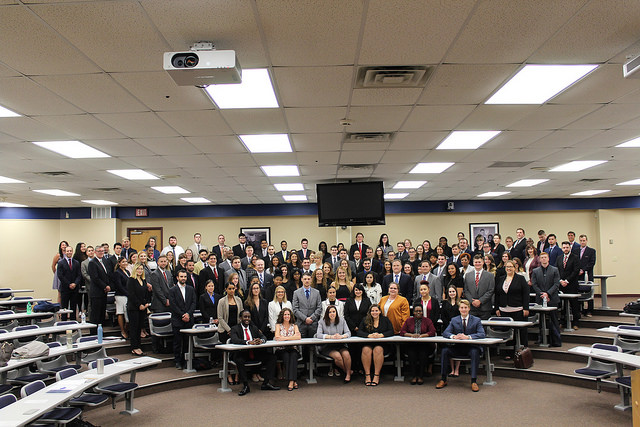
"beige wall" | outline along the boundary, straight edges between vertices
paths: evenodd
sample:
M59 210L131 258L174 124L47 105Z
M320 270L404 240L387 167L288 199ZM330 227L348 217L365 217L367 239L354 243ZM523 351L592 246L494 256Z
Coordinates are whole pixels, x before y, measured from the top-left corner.
M56 296L51 287L53 275L50 266L60 240L67 240L73 245L80 241L93 245L105 241L111 244L126 234L127 228L144 227L163 227L165 240L172 234L178 237L179 244L186 248L193 242L192 236L196 232L202 233L204 245L215 245L218 233L226 234L228 244L235 245L240 227L271 227L271 238L277 248L280 240L288 240L290 248L298 248L301 237L309 238L311 248L316 248L319 241L324 240L330 245L340 241L347 245L353 242L355 233L362 230L368 244L375 245L382 231L388 233L392 243L409 237L415 245L426 238L435 244L442 234L453 240L459 230L468 234L469 222L499 222L502 236L514 235L516 228L523 227L528 235L536 239L536 231L541 228L557 234L562 241L569 229L589 236L589 244L597 250L598 261L595 273L617 274L616 278L610 279L608 293L613 294L640 294L631 273L635 260L635 251L630 250L629 236L635 236L640 228L640 209L622 209L618 210L497 212L493 213L454 213L388 214L386 226L356 227L343 229L332 227L318 227L316 216L158 219L141 219L17 220L0 220L0 234L9 245L0 245L0 285L35 288L38 296ZM26 258L38 260L24 265L22 260ZM16 264L16 253L20 259Z

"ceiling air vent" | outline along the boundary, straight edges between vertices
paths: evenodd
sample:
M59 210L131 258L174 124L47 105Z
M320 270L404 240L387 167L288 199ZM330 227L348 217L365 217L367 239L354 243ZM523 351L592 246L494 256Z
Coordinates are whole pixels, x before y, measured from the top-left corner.
M36 172L34 173L38 175L49 176L57 177L62 176L71 176L72 174L68 172L64 171L46 171L44 172Z
M356 81L356 88L409 88L424 87L428 78L432 71L433 67L422 65L416 66L365 66L359 68Z
M378 143L382 143L391 142L396 133L390 132L379 132L377 133L347 133L344 140L345 142L360 143L374 142Z
M103 188L96 188L92 189L93 191L110 192L114 192L121 191L122 189L118 187L105 187Z
M589 183L601 181L604 179L596 178L585 178L583 179L582 179L578 182L585 182Z
M345 164L343 165L339 165L339 171L359 171L363 172L372 171L376 168L374 164Z
M499 161L494 163L489 166L489 167L494 168L519 168L524 167L528 165L533 162L515 162Z

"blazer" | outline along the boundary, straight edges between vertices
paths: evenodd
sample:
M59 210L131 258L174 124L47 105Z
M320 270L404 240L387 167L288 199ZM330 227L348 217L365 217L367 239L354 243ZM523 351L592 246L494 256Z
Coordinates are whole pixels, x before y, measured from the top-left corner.
M579 259L577 255L570 253L567 260L566 267L564 265L564 253L557 258L556 264L561 280L567 280L568 282L566 287L561 287L561 291L569 293L577 293L578 289L578 276L580 268L579 267Z
M393 326L391 322L388 318L381 314L379 317L379 322L378 327L367 328L366 323L366 317L363 319L358 327L357 336L363 337L367 338L369 334L376 333L381 333L385 337L389 337L394 335L394 331Z
M369 308L372 304L369 298L365 295L363 295L359 309L356 305L355 298L348 298L344 304L343 312L343 316L352 334L355 334L356 331L361 322L366 316L368 312Z
M238 288L243 291L243 295L247 289L248 284L246 271L242 270L236 270L232 268L226 271L225 272L225 283L228 282L229 277L234 273L237 273L239 277Z
M492 300L495 290L495 279L492 273L483 270L482 269L477 289L475 285L475 276L476 274L475 269L464 276L464 295L470 302L474 299L479 299L482 305L478 308L471 306L471 310L476 313L489 313L493 307Z
M193 260L194 262L198 260L199 258L199 251L197 246L196 243L193 243L192 245L187 248L190 249L191 249L193 254ZM207 250L208 250L207 246L202 244L200 244L200 250L204 249Z
M143 285L140 285L136 278L129 277L127 281L126 289L128 294L127 305L127 311L138 312L140 311L140 305L142 305L151 302L151 293L148 289L146 280L143 280Z
M273 276L265 270L262 274L263 274L263 280L261 284L261 289L262 297L266 299L266 290L273 285ZM253 277L259 277L259 273L255 270L251 269L249 274L247 271L247 283L251 283Z
M67 293L78 292L83 283L82 281L81 264L76 260L71 258L71 268L66 257L62 257L58 262L56 270L56 274L60 283L59 289L61 293ZM73 283L77 286L70 290L69 286Z
M426 310L423 310L423 316L428 317L434 325L437 325L439 318L440 320L441 312L439 301L432 297L431 300L431 309L428 316L426 316ZM422 305L422 300L423 299L419 298L413 301L413 305L414 307L418 305Z
M229 307L228 298L225 293L218 302L217 307L218 327L223 331L228 333L231 329L228 324L229 316ZM240 313L243 309L242 300L238 296L234 296L235 301L236 303L238 316L237 323L240 323Z
M322 306L321 302L320 293L317 289L310 287L310 299L306 298L305 288L301 287L293 293L293 300L292 304L295 317L299 326L304 323L306 318L308 317L312 318L313 322L317 322L320 318L322 310Z
M405 297L398 295L394 301L391 304L385 316L391 321L395 334L399 333L401 328L404 323L410 316L410 309L408 301ZM388 295L381 298L379 305L384 315L384 307L389 298Z
M303 249L298 250L297 253L300 261L301 261L306 258L309 258L311 251L311 249L307 248L306 251L306 257L303 251Z
M260 300L259 307L255 307L251 308L251 316L252 322L263 334L268 331L268 324L269 320L268 309L268 303L265 299L261 298ZM246 305L247 309L250 306Z
M123 247L121 252L121 256L125 257L128 261L131 254L136 253L138 251L130 247L129 248L125 248Z
M200 290L199 283L200 283L198 274L192 273L187 272L187 278L186 285L192 287L196 293L197 298L198 296L205 292L203 287L202 292L200 292ZM177 280L177 273L174 279ZM215 294L215 289L214 292Z
M202 315L202 323L209 323L211 318L218 319L217 306L221 298L220 296L214 292L213 297L215 302L212 301L210 295L206 292L199 296L197 308L198 307Z
M230 338L232 344L246 345L246 339L244 335L244 329L243 325L239 323L239 324L233 326L230 330ZM263 342L266 341L266 337L260 331L252 322L248 326L252 339L259 338L263 340Z
M354 257L353 255L357 250L358 252L358 243L353 243L355 244L352 244L349 250L349 258L354 261ZM361 260L365 259L366 255L366 251L369 247L368 245L363 242L362 245L362 253Z
M523 307L524 310L528 310L530 288L526 280L521 274L515 274L510 285L507 293L504 292L503 286L507 276L502 276L496 281L495 288L495 302L493 311L499 310L502 307Z
M594 248L586 246L584 252L581 257L580 255L581 249L577 250L577 254L579 258L579 268L588 275L588 280L593 280L593 269L595 265L596 261L596 252Z
M89 292L90 297L95 298L106 298L106 287L109 286L109 278L108 274L106 270L106 264L104 269L96 256L89 262L88 269L91 282Z
M425 276L429 286L430 295L437 300L440 301L442 300L443 288L443 281L444 277L439 278L431 273ZM415 276L414 283L414 287L413 292L411 296L411 300L419 299L421 297L419 291L420 286L424 276L419 274Z
M430 318L423 317L421 320L420 330L420 334L428 334L428 336L436 336L436 330L432 321ZM411 334L415 333L415 317L409 317L404 323L400 331L400 335L404 337L407 333Z
M340 317L339 322L335 324L326 325L324 320L318 321L318 328L314 338L324 339L326 335L335 335L333 334L347 335L347 338L351 336L351 332L346 323L342 317Z
M291 301L287 301L282 303L282 308L278 302L271 300L268 305L269 325L269 329L273 332L275 332L275 328L277 321L277 319L282 309L286 308L293 310L292 306Z
M503 244L499 243L498 245L494 246L493 250L496 254L497 255L497 259L500 260L505 250L505 246Z
M536 303L542 303L541 293L546 292L549 297L548 305L558 305L560 301L558 293L560 285L559 283L560 277L558 269L550 264L546 269L541 266L534 269L531 274L531 284L536 294Z
M196 308L196 297L195 290L189 286L185 286L185 295L183 299L179 284L169 289L169 299L170 303L169 307L171 312L171 323L173 327L185 328L189 328L193 326L194 322L193 314ZM181 317L185 314L189 314L189 322L184 322Z
M283 253L283 251L278 251L280 252L275 253L275 256L279 258L281 263L281 265L287 263L287 259L290 257L291 251L287 250L286 253Z
M214 284L214 293L222 295L224 292L226 279L225 272L220 266L216 265L215 269L218 274L217 279L213 270L210 266L205 267L199 272L198 277L198 295L204 293L207 280L212 280Z
M414 285L413 284L410 276L404 273L401 273L399 279L398 286L399 284L399 294L406 298L412 298ZM394 275L395 274L391 273L384 276L382 284L381 283L383 295L387 295L388 291L389 285L394 282Z
M128 280L131 277L121 269L117 269L112 275L112 282L114 291L116 296L127 296L128 294L127 286Z
M473 339L481 339L486 337L485 332L481 322L481 319L473 315L469 315L467 321L466 332L465 334L470 336ZM462 317L460 315L451 319L451 321L448 326L443 333L443 337L447 338L451 338L451 336L464 332L463 327Z
M369 273L373 273L374 277L374 282L376 283L380 283L380 278L379 274L375 271L372 269L368 271L361 270L356 276L356 282L359 283L364 283L365 276Z
M149 278L152 285L153 295L151 306L151 310L155 312L162 312L170 310L166 305L166 302L169 298L169 290L174 286L171 274L168 270L165 270L167 277L166 281L160 268L159 268L153 272Z
M344 315L344 302L336 299L335 304L334 304L337 310L338 315L341 319ZM323 319L326 311L330 305L328 299L326 299L322 301L322 310L320 318Z
M448 300L444 300L442 304L441 310L442 328L446 329L449 324L451 319L459 315L459 305L452 305Z
M521 241L516 244L517 240L514 241L514 245L513 246L510 250L510 254L514 257L518 257L523 262L526 256L526 251L525 253L527 243L526 242L527 240L525 236Z
M241 258L247 257L246 256L246 248L249 244L248 241L245 245L244 249L242 248L240 244L238 244L232 247L233 252L234 256L238 256Z

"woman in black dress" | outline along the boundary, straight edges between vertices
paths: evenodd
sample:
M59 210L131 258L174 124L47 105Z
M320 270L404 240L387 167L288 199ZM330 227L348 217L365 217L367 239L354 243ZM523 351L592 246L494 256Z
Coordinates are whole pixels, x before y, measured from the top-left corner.
M375 304L370 307L367 315L361 322L358 328L357 334L358 336L372 339L372 341L378 338L389 337L394 335L394 330L390 320L382 314L382 311L379 305ZM371 343L363 344L361 359L365 374L365 386L376 386L379 384L380 372L384 361L385 345L381 343ZM375 374L371 376L371 369L372 361Z
M139 356L145 356L141 349L140 339L142 326L145 322L147 310L150 305L151 297L151 290L145 279L145 271L142 264L135 264L133 271L133 275L128 279L127 284L128 299L127 306L129 321L130 338L132 354Z

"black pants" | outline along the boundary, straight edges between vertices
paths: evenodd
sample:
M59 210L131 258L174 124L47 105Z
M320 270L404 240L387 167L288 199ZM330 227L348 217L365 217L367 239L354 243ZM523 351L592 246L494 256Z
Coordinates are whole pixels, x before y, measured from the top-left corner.
M64 309L70 308L71 312L69 318L72 320L76 320L76 312L78 301L78 292L76 291L67 292L61 293L61 308ZM67 320L67 314L61 314L61 320Z
M409 364L412 378L417 377L423 377L423 376L429 357L433 352L435 348L435 344L425 343L417 343L413 344L407 344L404 349L408 356Z
M250 351L236 351L233 357L234 362L236 363L240 381L246 384L248 383L247 371L245 365L246 362L250 360L257 360L261 361L265 369L265 383L269 382L274 377L275 371L275 366L276 358L273 352L265 349L255 349Z
M106 296L102 297L90 297L90 308L89 313L90 323L97 324L103 324L105 317L106 309L106 305L107 301Z
M141 340L140 336L142 328L145 322L146 316L146 310L128 310L129 324L129 335L131 347L132 350L141 348Z
M284 364L285 376L286 380L291 381L297 381L297 371L298 353L294 347L283 350L279 350L278 354L282 359Z
M577 326L579 323L581 316L581 302L576 298L572 298L567 301L570 305L570 311L573 315L573 324ZM570 293L579 293L579 287L577 283L573 284L568 284L563 290L563 292Z
M194 324L183 324L185 325L178 326L172 325L173 335L173 344L174 358L176 363L184 364L185 360L184 356L188 349L188 335L181 333L179 329L186 329L191 328Z
M548 324L549 330L550 340L550 344L554 346L561 346L562 342L561 338L560 327L557 315L557 311L551 311L547 313L542 312L541 315L548 314L550 320ZM540 338L544 332L545 331L541 331Z

